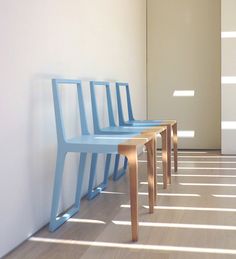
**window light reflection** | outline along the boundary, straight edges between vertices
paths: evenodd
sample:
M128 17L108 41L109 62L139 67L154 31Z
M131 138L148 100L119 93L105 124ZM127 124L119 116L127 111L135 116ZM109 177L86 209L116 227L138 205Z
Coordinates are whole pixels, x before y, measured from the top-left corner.
M122 243L103 242L95 241L85 241L79 240L61 239L49 238L37 237L31 237L28 241L35 242L49 243L58 244L76 245L85 246L99 247L110 248L121 248L125 249L144 250L165 251L169 251L167 252L174 251L181 252L200 253L221 254L230 254L236 255L236 250L234 249L226 249L212 248L190 247L173 246L163 245L149 245L133 243L132 244Z
M236 169L236 168L232 168L220 167L178 167L178 169L185 170L231 170L235 171Z
M215 197L220 198L236 198L236 195L223 195L214 194L211 196Z
M171 176L176 177L198 177L202 178L200 177L207 178L236 178L236 175L221 175L213 174L209 175L203 174L176 174L172 173ZM162 174L157 174L157 176L162 176Z
M172 197L170 196L177 197L200 197L200 196L199 194L195 194L181 193L160 193L160 192L156 194L159 196L167 196ZM146 192L138 192L139 195L148 195L148 193Z
M154 206L155 209L162 210L177 210L194 211L200 211L217 212L236 212L236 209L232 208L216 208L198 207L193 207L175 206ZM130 205L126 204L123 204L119 206L122 208L130 208ZM149 206L145 205L143 207L147 209L149 209Z
M216 186L223 187L236 187L236 184L226 184L210 183L179 183L179 185L188 186L214 186L218 187Z
M158 196L177 197L200 197L200 195L199 194L195 194L181 193L164 193L158 192L157 194ZM119 192L103 191L100 193L107 194L122 195L126 195L129 193ZM148 196L148 193L146 192L138 192L138 195Z
M191 163L198 164L236 164L236 161L179 161L178 159L178 163L181 164L193 164ZM162 161L157 161L157 163L162 163ZM173 160L172 163L174 163Z
M177 157L182 158L193 158L191 159L200 158L215 158L213 159L218 158L222 158L220 159L229 158L236 159L236 156L235 155L225 156L227 155L216 156L212 155L206 156L199 156L195 155L197 156L189 155L190 156L186 155L181 155ZM157 155L157 157L161 157L161 155Z
M192 207L176 206L156 206L153 208L157 209L170 210L178 210L195 211L201 211L218 212L236 212L236 208L215 208L199 207ZM142 206L145 208L149 208L149 206Z
M157 227L174 228L178 228L195 229L199 229L218 230L230 230L234 231L236 230L236 226L218 225L197 224L187 224L173 223L169 223L149 222L139 222L139 226L150 227ZM115 224L118 225L131 225L131 222L129 221L111 221Z
M111 194L120 195L124 195L127 193L122 192L118 192L108 191L101 191L102 194Z
M106 222L98 220L88 219L71 218L66 221L70 222L81 223L85 223L100 224L106 224Z
M149 183L147 182L140 182L141 185L147 185ZM159 183L158 181L157 185L163 185L163 183Z

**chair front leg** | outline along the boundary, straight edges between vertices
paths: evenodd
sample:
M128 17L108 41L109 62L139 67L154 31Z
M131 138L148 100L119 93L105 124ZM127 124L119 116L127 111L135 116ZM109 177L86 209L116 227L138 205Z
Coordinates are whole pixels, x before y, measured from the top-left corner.
M137 241L138 239L138 172L137 155L137 151L136 146L122 145L120 146L119 147L119 153L127 157L129 165L129 169L130 187L130 196L131 216L131 225L132 237L132 241Z
M169 125L171 124L167 125L167 159L168 157L167 161L168 175L169 185L171 182L171 125Z
M155 145L156 137L154 137L154 138L145 144L147 151L147 164L148 182L148 187L149 205L149 213L153 213L154 211L154 203L156 202L156 198L154 197L157 195L156 186L157 188L156 173L155 167L156 169L155 158L155 154L154 149L155 151Z
M177 172L178 168L178 149L177 142L178 144L177 128L177 121L175 124L174 123L172 127L173 133L173 140L174 156L174 171Z
M168 146L167 148L167 130L165 130L161 132L162 142L162 158L163 174L163 188L166 189L167 187L168 182L171 182L167 179L169 178L168 169L167 159L168 160L167 152L168 154L167 150Z

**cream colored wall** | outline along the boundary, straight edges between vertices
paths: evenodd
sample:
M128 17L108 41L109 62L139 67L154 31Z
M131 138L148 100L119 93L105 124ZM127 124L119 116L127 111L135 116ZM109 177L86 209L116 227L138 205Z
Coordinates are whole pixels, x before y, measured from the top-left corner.
M220 148L220 0L148 0L148 60L147 64L148 86L148 116L150 119L161 118L170 118L177 119L180 131L194 131L196 135L192 138L179 138L179 148L199 148L211 149ZM195 97L173 97L174 90L195 90Z
M134 106L137 117L145 118L146 114L145 106L146 92L146 0L44 0L36 1L28 0L0 0L0 32L1 36L0 45L0 115L1 123L0 146L0 209L0 257L12 249L49 221L55 163L56 147L56 135L51 86L51 77L82 78L85 88L89 88L87 79L113 80L128 81L131 87ZM78 157L68 156L66 167L66 179L62 195L61 209L65 209L72 204ZM77 122L73 113L69 113L69 122ZM84 99L87 105L91 101L87 92ZM99 106L104 105L104 100L99 100ZM99 167L103 166L104 159L102 157ZM88 187L86 182L84 188L84 194Z
M221 19L222 41L222 86L221 84L222 97L221 99L222 105L222 154L236 154L236 111L235 107L236 99L236 17L235 13L236 9L236 0L222 0L221 2L222 10L221 14L222 20Z

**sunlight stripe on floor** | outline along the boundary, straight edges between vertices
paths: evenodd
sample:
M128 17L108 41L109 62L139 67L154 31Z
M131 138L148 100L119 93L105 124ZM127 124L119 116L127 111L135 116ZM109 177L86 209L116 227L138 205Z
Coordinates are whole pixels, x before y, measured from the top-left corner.
M125 249L146 250L160 251L177 252L199 253L219 254L223 254L236 255L236 250L234 249L209 248L195 247L172 246L166 245L149 245L134 243L115 243L111 242L89 241L76 240L64 239L46 238L38 237L31 237L28 241L35 242L59 244L77 245L84 246L98 247L109 248L121 248Z

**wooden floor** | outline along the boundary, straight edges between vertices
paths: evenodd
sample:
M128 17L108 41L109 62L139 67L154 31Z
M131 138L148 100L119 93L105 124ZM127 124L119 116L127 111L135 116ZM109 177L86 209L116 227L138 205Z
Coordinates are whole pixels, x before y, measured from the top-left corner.
M11 253L5 258L48 258L62 259L60 258L78 258L88 259L97 258L106 259L119 258L144 258L148 259L155 258L166 259L189 258L236 258L236 157L230 156L220 156L220 152L181 151L179 155L179 168L178 173L173 173L172 184L167 190L163 190L162 186L158 184L158 205L155 210L154 214L149 214L147 206L147 184L145 154L140 158L139 169L139 191L140 223L139 240L136 244L131 242L128 185L128 176L124 177L115 183L111 181L107 190L93 201L82 200L81 212L54 233L48 233L47 227L43 229ZM158 176L159 184L163 179ZM158 153L158 161L161 159ZM162 163L158 162L158 168ZM160 174L160 168L157 173Z

